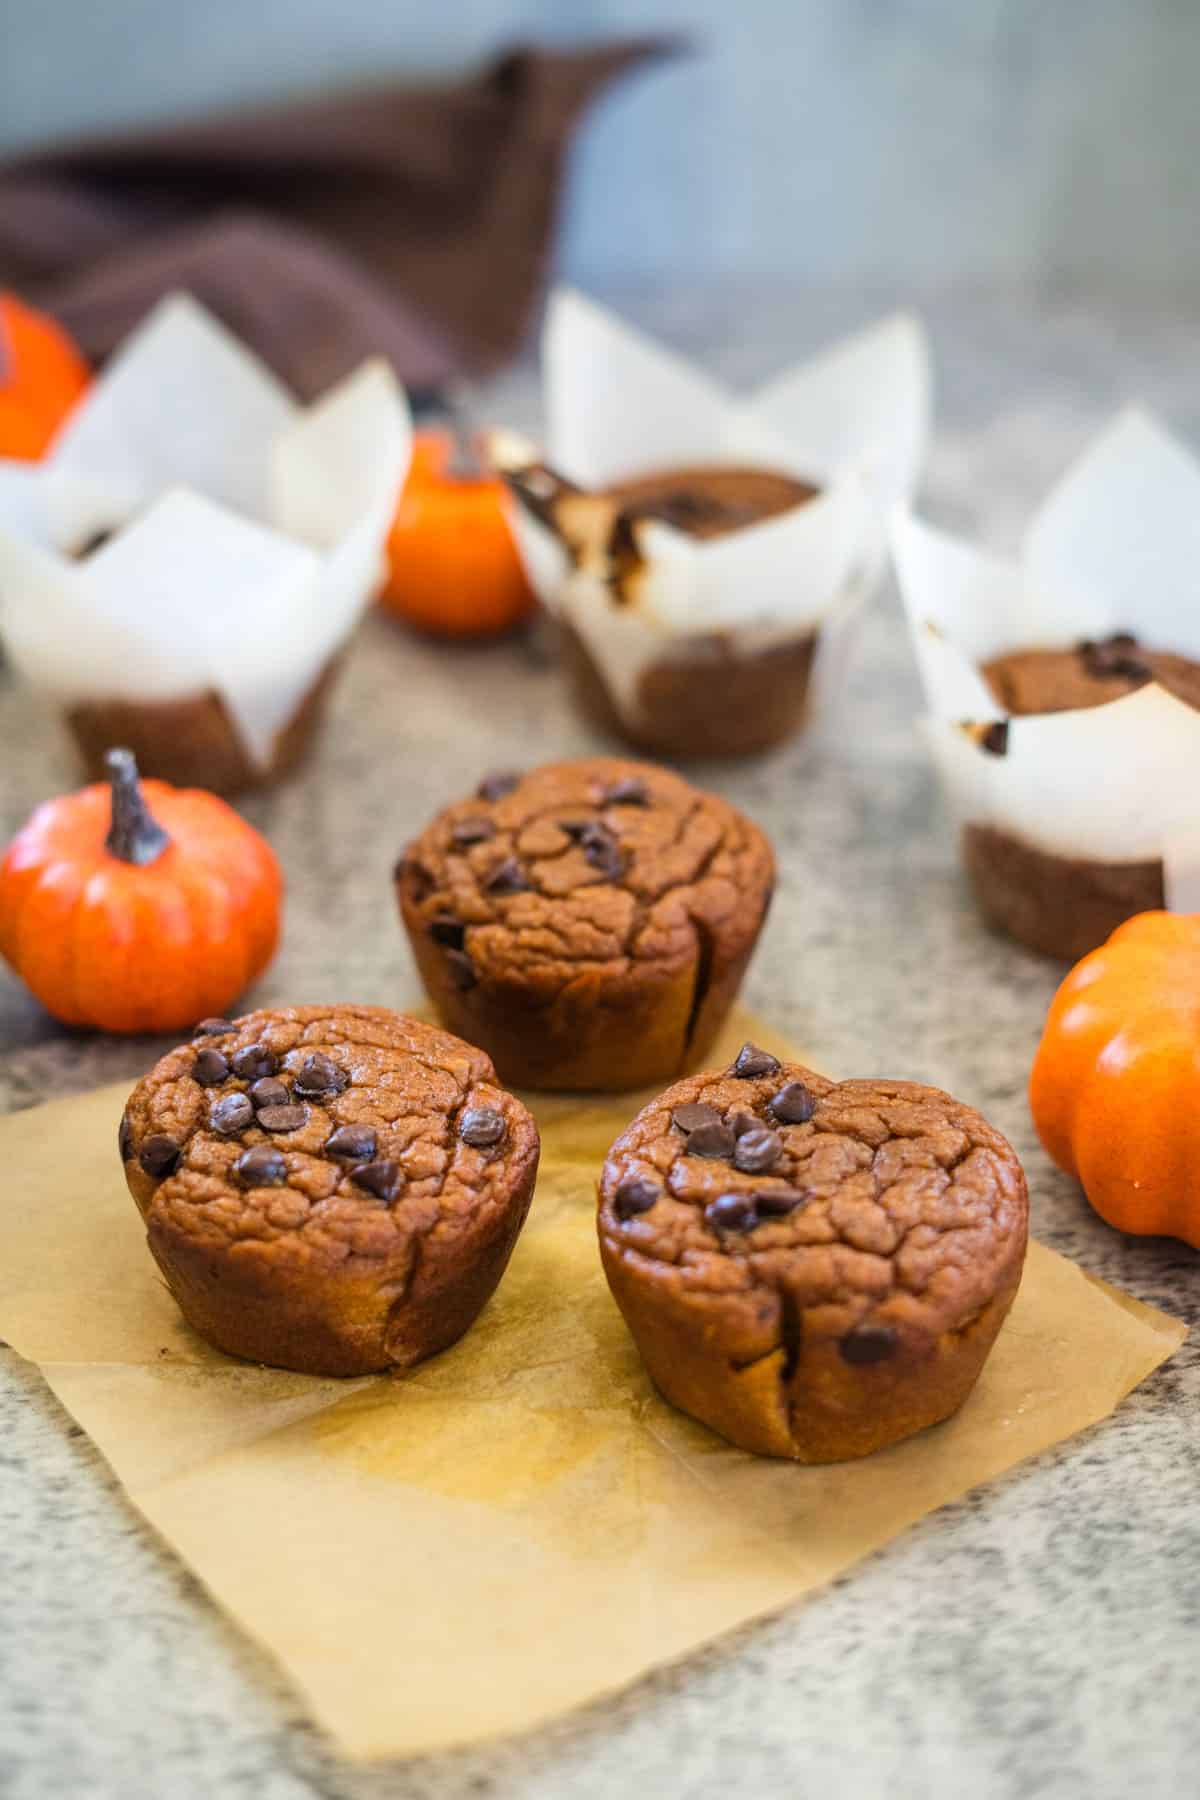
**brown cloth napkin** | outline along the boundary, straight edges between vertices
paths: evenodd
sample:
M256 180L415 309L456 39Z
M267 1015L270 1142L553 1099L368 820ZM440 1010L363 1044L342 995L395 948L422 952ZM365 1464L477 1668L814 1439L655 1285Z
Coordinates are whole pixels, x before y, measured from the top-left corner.
M58 318L93 361L103 360L157 298L173 288L187 288L260 354L301 398L311 398L371 353L386 355L410 389L432 390L458 374L483 372L516 351L527 330L547 271L569 135L587 105L614 77L677 48L669 39L641 39L574 51L514 49L468 80L439 86L402 86L83 141L0 165L0 281Z

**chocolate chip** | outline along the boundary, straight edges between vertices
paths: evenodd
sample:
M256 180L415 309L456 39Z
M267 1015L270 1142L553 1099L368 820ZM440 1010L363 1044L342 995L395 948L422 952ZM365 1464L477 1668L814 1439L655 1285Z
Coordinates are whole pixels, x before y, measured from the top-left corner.
M476 844L490 840L495 834L495 825L487 818L468 818L458 822L451 828L451 842L457 848L468 848Z
M898 1343L898 1334L893 1327L886 1325L863 1325L854 1328L841 1339L839 1346L841 1355L847 1363L858 1366L874 1364L887 1359L894 1353Z
M390 1201L403 1184L403 1173L398 1162L390 1160L381 1160L364 1163L352 1170L350 1178L358 1186L385 1201Z
M687 1139L687 1154L713 1159L728 1157L734 1149L735 1142L732 1131L722 1120L714 1123L701 1124L689 1133Z
M350 1161L368 1162L375 1158L377 1147L377 1134L371 1127L343 1126L334 1131L323 1146L325 1154Z
M672 1115L672 1123L685 1134L693 1132L700 1126L723 1123L720 1113L712 1106L701 1103L680 1105L674 1109Z
M750 1042L745 1042L739 1052L730 1072L734 1077L741 1079L757 1078L775 1074L779 1072L781 1065L777 1058Z
M1009 735L1009 722L1005 720L990 723L979 738L980 747L989 754L996 756L1007 755Z
M596 821L590 819L582 820L571 820L559 821L559 829L572 840L579 841L585 838L596 826Z
M483 778L476 791L478 797L489 802L497 801L513 791L518 785L521 779L520 772L508 770L492 771Z
M613 1200L613 1211L618 1219L625 1220L650 1210L660 1197L661 1190L656 1183L646 1178L628 1177L618 1185Z
M776 1118L785 1123L801 1123L810 1120L815 1110L816 1100L802 1082L795 1081L785 1085L769 1102L769 1108Z
M127 1116L122 1114L118 1134L118 1148L122 1161L131 1160L133 1151L132 1131Z
M484 884L487 891L496 894L504 894L528 891L532 886L515 856L509 856L486 877Z
M782 1189L772 1190L756 1191L754 1198L757 1209L761 1217L775 1217L784 1216L807 1204L807 1196L791 1190Z
M204 1048L195 1057L192 1070L193 1078L202 1085L209 1086L219 1085L226 1080L230 1072L229 1060L218 1050L211 1048Z
M745 1110L740 1110L728 1122L735 1138L739 1139L749 1132L756 1131L763 1129L762 1122L755 1113Z
M637 777L625 777L611 784L604 793L604 803L610 805L625 805L639 807L646 807L650 805L650 795L644 781Z
M291 1096L284 1082L274 1077L265 1077L253 1083L249 1090L249 1097L255 1108L289 1105Z
M478 983L478 976L469 955L457 949L449 949L446 953L446 961L453 985L462 992L472 989Z
M289 1104L285 1105L273 1105L260 1108L257 1114L257 1123L262 1129L275 1133L287 1133L300 1129L308 1120L308 1110L304 1105Z
M734 1144L732 1160L734 1167L743 1172L755 1174L767 1172L777 1162L783 1147L780 1135L764 1126L755 1130L741 1135Z
M242 1092L234 1092L222 1096L213 1102L209 1115L209 1126L221 1136L236 1136L248 1127L254 1121L254 1111L248 1096Z
M752 1229L758 1222L754 1196L738 1193L728 1193L719 1196L705 1207L705 1219L713 1227L723 1231L743 1232Z
M465 926L461 921L449 915L438 915L431 921L430 934L434 941L443 946L461 950L465 940Z
M172 1173L177 1166L181 1155L181 1146L173 1136L163 1133L152 1133L144 1140L140 1150L139 1163L144 1172L156 1180L162 1179Z
M1138 640L1132 633L1120 632L1100 641L1084 641L1076 648L1087 673L1097 678L1118 677L1139 681L1150 680L1152 671L1144 661L1132 653L1138 648Z
M234 1165L236 1174L246 1187L255 1187L281 1185L287 1180L287 1164L282 1154L270 1145L257 1145L243 1152Z
M345 1090L349 1083L349 1074L324 1053L316 1052L306 1058L294 1078L294 1090L296 1094L306 1098L315 1098L335 1095Z
M608 879L615 880L620 876L624 865L624 859L619 845L614 837L603 826L593 825L579 840L587 862Z
M502 1114L491 1107L482 1106L469 1108L463 1114L459 1124L458 1132L460 1139L471 1147L480 1148L489 1148L499 1143L506 1134L506 1123Z
M277 1067L277 1058L267 1046L262 1044L255 1044L246 1047L236 1053L232 1059L232 1070L236 1076L249 1082L275 1074Z
M203 1020L194 1027L192 1035L193 1039L206 1036L217 1036L231 1034L236 1028L232 1022L224 1018L216 1017L211 1017Z

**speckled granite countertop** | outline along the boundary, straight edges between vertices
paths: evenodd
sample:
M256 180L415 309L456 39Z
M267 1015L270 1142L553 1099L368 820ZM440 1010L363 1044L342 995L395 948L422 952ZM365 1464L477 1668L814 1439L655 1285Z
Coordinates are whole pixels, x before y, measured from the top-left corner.
M132 1512L87 1441L17 1358L0 1350L0 1789L10 1800L211 1796L557 1800L819 1793L904 1796L1175 1796L1194 1788L1200 1748L1195 1688L1200 1607L1200 1352L1190 1344L1104 1425L930 1518L814 1600L550 1729L497 1746L361 1771L343 1765L305 1720L296 1698ZM911 727L918 691L892 597L871 617L836 740L709 779L773 832L782 864L779 894L747 994L831 1073L897 1073L945 1086L986 1111L1027 1158L1037 1235L1102 1276L1196 1324L1200 1316L1200 1258L1178 1245L1125 1241L1102 1225L1035 1146L1024 1098L1024 1079L1057 968L985 934L973 914L929 771ZM482 766L584 751L596 742L570 714L556 673L530 645L448 654L372 620L355 650L317 760L300 780L247 809L280 849L291 883L285 946L255 1001L409 1000L416 978L394 920L388 873L396 850L435 804L465 788ZM1139 396L1200 442L1200 324L1181 313L978 295L928 307L940 367L939 431L925 492L936 517L1009 547L1039 493L1115 403ZM863 296L730 294L658 302L643 313L733 378L750 379L881 309ZM8 977L0 974L0 1106L16 1107L139 1072L158 1046L85 1039L58 1031ZM1 824L6 835L39 799L75 781L66 750L27 699L0 675ZM519 373L498 386L490 410L520 426L535 419L535 387Z

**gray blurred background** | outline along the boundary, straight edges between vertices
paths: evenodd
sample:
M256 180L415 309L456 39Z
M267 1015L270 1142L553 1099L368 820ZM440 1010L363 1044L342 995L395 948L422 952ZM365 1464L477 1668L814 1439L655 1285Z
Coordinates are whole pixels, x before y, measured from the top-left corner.
M698 47L691 59L633 81L602 103L580 137L561 259L571 278L600 287L731 277L925 286L951 282L1093 286L1158 294L1200 286L1200 0L653 0L267 0L0 0L0 151L73 133L468 65L519 37L572 42L662 29L687 31Z

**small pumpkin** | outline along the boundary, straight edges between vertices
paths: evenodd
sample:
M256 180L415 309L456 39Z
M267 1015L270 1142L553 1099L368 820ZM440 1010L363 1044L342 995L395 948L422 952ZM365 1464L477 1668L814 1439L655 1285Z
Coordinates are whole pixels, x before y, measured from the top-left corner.
M495 636L514 627L533 611L535 600L514 542L507 515L506 491L502 480L464 459L453 433L427 429L416 434L410 470L387 541L388 576L380 600L387 609L410 624L435 635L458 639Z
M1090 1203L1108 1223L1127 1233L1172 1236L1200 1248L1200 916L1151 911L1131 918L1071 970L1054 997L1029 1081L1031 1109L1040 1140L1057 1165L1079 1180Z
M19 302L12 294L0 293L0 457L30 461L42 456L62 422L90 383L89 368L72 341L52 319Z
M163 1032L187 1029L206 1015L219 1014L268 966L278 939L283 882L276 856L263 838L222 800L207 791L177 789L157 780L140 783L132 752L114 748L106 757L109 780L42 804L13 840L0 864L0 952L48 1011L65 1024L122 1032Z

